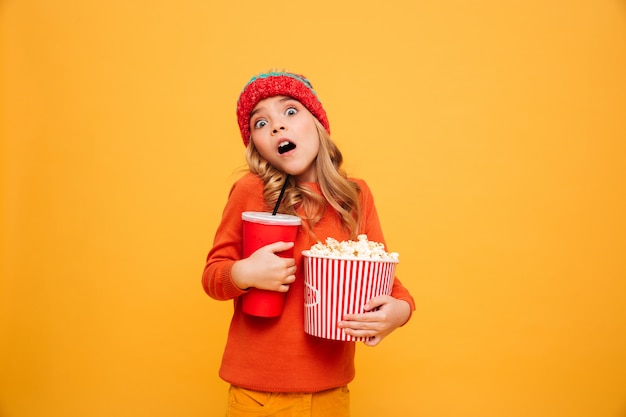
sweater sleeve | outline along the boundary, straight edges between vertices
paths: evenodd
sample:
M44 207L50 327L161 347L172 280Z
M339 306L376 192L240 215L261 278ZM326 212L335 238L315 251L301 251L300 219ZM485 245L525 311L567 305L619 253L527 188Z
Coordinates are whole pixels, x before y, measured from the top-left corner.
M209 251L202 277L202 284L205 291L210 297L219 300L225 300L232 299L246 292L233 284L231 272L233 264L242 258L242 225L241 214L245 211L265 211L261 179L252 174L247 174L232 185L227 202L223 211L222 218L215 235L212 249Z
M357 181L361 189L361 209L362 217L360 233L367 234L369 240L382 243L387 247L384 237L374 201L373 195L367 184L362 180ZM415 301L406 288L402 284L400 280L396 276L394 280L391 295L395 298L405 301L410 305L411 315L415 308Z

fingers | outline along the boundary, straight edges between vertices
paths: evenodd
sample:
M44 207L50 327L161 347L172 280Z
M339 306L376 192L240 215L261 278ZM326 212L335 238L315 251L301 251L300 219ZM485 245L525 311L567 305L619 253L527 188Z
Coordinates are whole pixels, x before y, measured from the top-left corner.
M354 337L365 338L364 343L369 346L374 346L378 344L385 335L385 331L386 327L385 322L386 316L385 312L380 310L385 301L382 297L376 297L369 301L364 307L364 313L360 314L355 314L345 315L342 320L338 322L338 327L343 329L346 334Z
M367 318L366 315L357 315L355 320L349 320L347 315L344 319L338 322L338 327L346 329L360 330L369 331L367 330L375 331L379 331L384 328L385 323L376 318Z
M337 326L342 329L346 335L364 339L364 343L368 346L375 346L380 343L385 336L389 333L381 323L375 322L357 322L353 321L349 322L345 321L340 321Z
M386 320L385 306L395 299L387 295L381 295L383 296L378 296L371 299L363 306L363 313L359 314L350 314L343 317L343 321L375 322ZM378 312L380 314L373 314Z
M388 303L392 300L392 297L391 297L387 295L383 295L372 298L364 305L364 311L366 312L370 311L374 311Z
M382 337L376 336L373 337L369 337L366 341L365 339L364 343L367 347L368 346L372 347L377 345L382 341Z
M379 322L383 319L380 314L375 314L379 311L377 310L370 311L359 314L348 314L344 316L342 322L351 323L360 323L375 322Z
M296 279L296 275L295 277L296 271L297 269L295 265L290 265L292 266L286 266L282 275L282 282L286 284L288 284L293 283Z
M293 248L294 244L293 242L286 242L280 241L267 245L266 248L268 249L272 252L276 254L290 249Z
M380 343L387 333L380 332L380 329L357 329L353 327L348 327L338 326L343 328L346 335L364 339L364 343L368 346L375 346Z
M291 262L294 264L290 266L286 266L285 270L284 277L279 283L279 288L278 286L277 291L282 292L286 292L289 290L290 286L296 279L295 272L296 274L296 269L295 262Z
M366 339L365 344L369 346L374 346L380 343L380 341L395 329L405 323L410 314L410 307L406 301L396 299L389 296L379 296L371 299L364 307L364 313L360 314L345 315L338 323L338 327L342 328L347 335Z

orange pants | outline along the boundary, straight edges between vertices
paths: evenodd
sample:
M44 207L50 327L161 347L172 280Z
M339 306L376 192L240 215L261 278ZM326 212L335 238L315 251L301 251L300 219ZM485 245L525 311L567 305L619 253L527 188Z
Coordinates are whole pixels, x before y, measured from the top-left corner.
M349 417L349 390L347 386L314 393L272 393L249 390L231 385L228 394L228 403L226 417L262 417L266 416L279 417Z

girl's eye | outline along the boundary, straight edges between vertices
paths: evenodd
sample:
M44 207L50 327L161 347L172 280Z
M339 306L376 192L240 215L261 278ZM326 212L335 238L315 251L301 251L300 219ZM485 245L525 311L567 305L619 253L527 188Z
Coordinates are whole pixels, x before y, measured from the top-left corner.
M260 119L254 123L254 127L255 129L259 129L267 125L267 121L263 119Z
M286 110L285 114L289 116L292 116L298 113L298 110L296 108L292 107L291 107Z

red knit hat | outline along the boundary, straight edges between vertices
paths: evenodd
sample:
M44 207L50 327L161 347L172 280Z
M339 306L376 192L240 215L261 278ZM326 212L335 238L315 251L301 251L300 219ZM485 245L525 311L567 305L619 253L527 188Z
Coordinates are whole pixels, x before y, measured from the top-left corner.
M264 99L279 95L288 96L297 100L305 106L318 120L324 127L329 134L330 132L328 120L326 113L311 84L304 76L287 72L268 72L253 77L246 85L241 93L237 103L237 114L239 126L245 147L250 142L250 115L257 103Z

